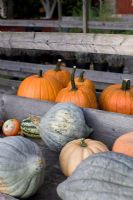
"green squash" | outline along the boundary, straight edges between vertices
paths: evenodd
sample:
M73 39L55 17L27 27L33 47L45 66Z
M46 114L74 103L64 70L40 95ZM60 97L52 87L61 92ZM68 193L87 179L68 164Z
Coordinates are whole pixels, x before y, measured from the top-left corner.
M85 120L84 114L82 109L79 107L71 103L56 103L43 117L42 115L41 120L39 125L39 129L40 135L42 139L49 148L50 149L56 151L60 151L63 146L68 142L74 139L81 138L85 138L89 136L89 135L92 131L92 129L87 126Z
M133 158L121 154L110 152L106 152L108 153L101 153L93 154L93 155L89 157L81 163L70 177L66 179L63 183L59 184L57 188L57 192L59 196L62 200L133 200Z
M23 120L22 119L21 126L21 134L26 136L36 138L40 138L39 129L40 118L41 117L37 116L30 115L29 117Z

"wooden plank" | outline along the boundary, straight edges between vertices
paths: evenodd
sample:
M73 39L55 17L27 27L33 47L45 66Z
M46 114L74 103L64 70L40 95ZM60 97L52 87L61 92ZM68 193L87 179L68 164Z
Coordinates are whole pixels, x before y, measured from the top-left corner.
M62 20L44 20L46 19L40 20L20 20L14 19L16 20L10 19L8 19L4 20L0 19L0 26L3 27L32 27L33 29L37 27L43 28L47 27L56 28L78 28L82 29L83 25L82 20L77 18L67 17L63 17ZM87 23L89 28L92 29L113 30L133 30L133 22L131 21L88 21Z
M85 115L86 121L86 123L94 129L94 131L91 137L102 141L111 148L112 145L115 139L121 135L125 133L133 130L133 116L131 116L115 113L108 112L94 109L83 109ZM39 115L41 116L45 114L54 104L49 102L44 101L40 101L26 98L18 97L11 95L0 94L0 112L1 114L4 119L13 118L17 118L21 120L28 116L30 114Z
M88 11L87 13L88 9L88 0L82 0L83 7L82 5L83 9L83 33L87 33L88 25L87 21L88 23Z
M43 71L44 72L48 70L48 69L52 69L56 66L54 65L43 65L30 63L18 62L12 61L0 60L0 74L3 75L7 75L10 77L18 77L22 78L35 73L36 75L41 68ZM107 72L88 70L84 70L85 72L85 78L87 78L91 80L95 83L97 89L102 90L106 87L111 84L117 83L121 83L124 78L132 80L131 81L132 86L133 84L133 75L131 74L124 74ZM20 81L4 79L5 78L0 78L0 85L6 86L10 86L9 85L14 87L17 88L20 83ZM77 69L76 73L76 77L77 76L81 73L82 69ZM72 69L70 68L66 68L71 72Z
M28 32L0 32L0 47L3 48L14 49L12 48L23 49L45 50L54 51L84 52L97 53L111 54L126 55L133 55L133 36L131 35L100 34L93 34L71 33L55 33Z

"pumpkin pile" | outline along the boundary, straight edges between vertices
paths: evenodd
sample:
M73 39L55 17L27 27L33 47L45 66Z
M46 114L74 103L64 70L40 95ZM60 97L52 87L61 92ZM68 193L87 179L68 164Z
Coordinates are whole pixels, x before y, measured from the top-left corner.
M73 103L78 106L84 108L97 108L97 101L95 92L95 88L92 82L88 80L88 81L83 81L82 84L80 83L79 79L77 80L75 84L75 78L76 66L74 66L73 69L71 76L71 83L69 83L67 87L61 90L60 91L57 96L55 101L58 102L69 102ZM85 83L87 82L87 84Z
M64 182L60 183L57 188L57 193L62 200L111 200L133 200L133 132L125 134L117 138L114 143L111 151L102 141L93 140L89 138L93 129L86 124L86 120L84 114L84 108L92 108L96 109L98 107L95 86L92 81L84 78L84 70L79 76L75 78L76 68L74 65L71 75L67 70L61 68L61 60L59 59L55 68L44 73L40 70L39 75L34 75L26 78L20 85L18 91L18 96L26 97L56 102L49 111L42 116L29 116L21 121L14 119L9 119L2 124L2 128L4 136L11 136L0 139L0 192L19 198L27 198L35 194L43 182L44 178L45 164L45 159L38 145L26 138L17 135L21 133L24 136L36 138L41 138L50 150L58 152L60 169L67 178ZM133 88L130 84L130 80L124 79L122 83L109 86L100 94L99 101L100 109L107 111L133 115ZM6 149L6 154L2 154ZM12 173L9 172L12 168Z

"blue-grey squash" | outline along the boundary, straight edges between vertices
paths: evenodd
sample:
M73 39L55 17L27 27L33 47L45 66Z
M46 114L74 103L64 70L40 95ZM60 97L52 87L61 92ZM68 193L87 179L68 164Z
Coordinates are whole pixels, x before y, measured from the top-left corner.
M35 194L38 189L43 182L44 178L44 175L45 161L41 151L38 145L35 143L21 136L9 136L11 137L1 138L0 141L0 192L14 197L27 198Z
M56 151L60 151L63 146L68 142L74 139L80 138L84 137L85 138L89 136L89 135L92 131L93 130L86 125L84 115L82 109L75 105L71 103L56 103L43 117L42 115L41 120L39 125L39 129L40 135L42 139L49 148L50 149Z
M19 200L15 198L5 194L0 193L0 200Z
M108 153L104 153L94 154L85 160L81 163L70 177L62 183L58 185L57 190L58 195L59 195L62 200L133 200L133 158L123 155L125 154L121 154L110 152L106 152Z

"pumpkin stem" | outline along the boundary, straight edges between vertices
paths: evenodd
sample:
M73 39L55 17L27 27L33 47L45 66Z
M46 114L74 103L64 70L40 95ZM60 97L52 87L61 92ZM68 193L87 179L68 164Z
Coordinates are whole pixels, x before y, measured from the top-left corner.
M43 71L41 70L39 70L38 77L41 77L39 78L43 77Z
M55 69L55 71L61 71L61 67L60 69L61 65L62 60L60 59L58 59Z
M77 90L77 88L75 82L75 78L76 66L73 66L73 69L71 75L71 85L72 89L71 87L72 90Z
M124 79L122 83L122 85L121 89L127 91L125 90L129 90L131 85L130 80L131 79Z
M85 71L82 71L80 74L79 78L78 79L79 82L84 82L84 75Z
M82 138L80 142L80 146L83 147L87 147L87 144L85 142L85 138Z

